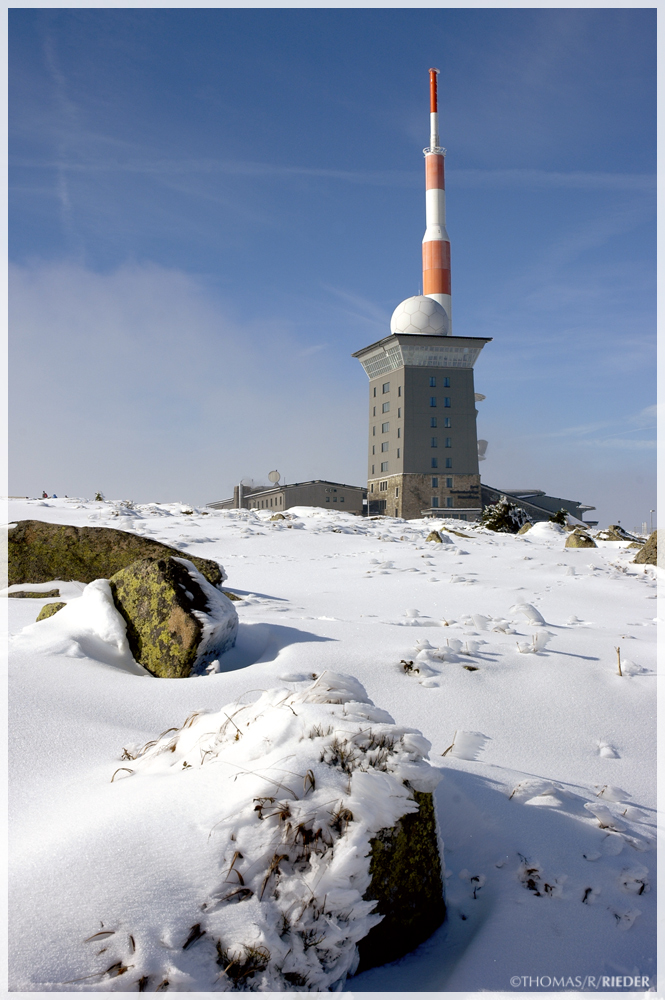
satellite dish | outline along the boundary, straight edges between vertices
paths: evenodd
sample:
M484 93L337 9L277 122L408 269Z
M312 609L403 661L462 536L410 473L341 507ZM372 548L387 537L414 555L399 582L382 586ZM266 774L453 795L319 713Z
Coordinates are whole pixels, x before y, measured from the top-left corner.
M253 479L250 477L245 477L240 480L240 484L244 487L251 487L255 484L254 483Z
M482 401L486 399L485 395L480 393L476 393L474 394L476 402Z
M276 470L270 472L268 477L270 482L274 484L278 483L280 479L280 473Z
M478 451L478 460L481 461L486 459L486 451L488 446L488 442L482 439L478 439L477 443Z

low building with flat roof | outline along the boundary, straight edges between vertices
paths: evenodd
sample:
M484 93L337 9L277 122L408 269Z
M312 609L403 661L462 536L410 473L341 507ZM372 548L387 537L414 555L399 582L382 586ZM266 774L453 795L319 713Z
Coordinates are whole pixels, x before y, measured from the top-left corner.
M223 500L211 502L205 505L213 509L267 509L273 512L283 512L291 507L310 506L334 510L342 510L359 515L363 515L363 504L367 495L366 488L326 481L317 480L301 483L279 485L266 489L262 488L256 489L234 487L234 497Z

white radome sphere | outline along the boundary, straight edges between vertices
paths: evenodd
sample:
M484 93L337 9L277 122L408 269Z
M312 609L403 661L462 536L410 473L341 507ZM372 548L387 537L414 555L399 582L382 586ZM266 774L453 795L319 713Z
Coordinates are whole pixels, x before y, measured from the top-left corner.
M399 304L392 314L390 325L391 333L403 333L437 335L447 336L449 328L449 320L447 312L435 299L422 295L409 297Z

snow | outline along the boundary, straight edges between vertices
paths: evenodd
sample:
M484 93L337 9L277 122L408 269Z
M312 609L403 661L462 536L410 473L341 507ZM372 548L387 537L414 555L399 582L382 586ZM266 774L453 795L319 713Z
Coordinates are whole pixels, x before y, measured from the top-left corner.
M240 622L236 646L219 658L219 671L185 679L153 679L129 658L104 582L60 587L66 610L33 625L43 599L7 600L12 644L10 668L11 806L11 987L25 991L134 990L142 969L172 977L172 990L209 990L213 936L224 929L224 906L209 915L200 908L225 881L231 830L248 838L246 865L259 849L253 838L266 828L248 804L265 786L258 777L230 779L230 764L192 761L186 740L221 731L223 714L238 705L258 743L230 740L223 757L238 768L294 753L278 766L303 775L309 768L294 749L299 719L275 702L284 697L297 711L330 713L336 707L307 699L322 677L356 677L349 727L361 726L365 710L389 712L400 732L418 730L431 745L430 759L440 779L435 791L439 828L445 847L447 921L430 940L402 961L349 978L345 988L355 991L508 991L512 976L655 976L655 643L657 568L632 564L627 543L598 541L597 549L565 549L565 532L549 525L512 537L451 520L365 519L315 508L292 508L281 521L269 521L269 512L211 511L182 504L131 505L74 499L9 502L10 517L122 527L224 565ZM348 889L371 830L389 819L390 796L361 786L368 776L354 771L343 797L362 829L347 858L341 850L338 889ZM154 748L136 760L121 759L196 713L201 713L179 739L171 768ZM352 969L353 928L338 936L339 970L321 970L321 989L341 988L344 968ZM122 962L136 966L121 976L66 982ZM248 918L260 940L269 940L271 921L257 913ZM182 945L197 922L207 934L183 951ZM425 543L432 528L446 534L450 544ZM360 908L351 920L356 930L372 917ZM422 762L427 742L414 742L409 753ZM275 747L260 746L263 725L274 735ZM282 989L268 967L266 989ZM618 676L616 646L621 648L623 676ZM276 711L284 730L266 720Z

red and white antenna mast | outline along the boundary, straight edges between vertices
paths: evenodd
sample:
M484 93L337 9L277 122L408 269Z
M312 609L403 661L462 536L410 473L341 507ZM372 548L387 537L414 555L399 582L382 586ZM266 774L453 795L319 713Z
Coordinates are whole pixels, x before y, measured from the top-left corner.
M452 333L450 259L450 244L445 224L445 190L444 159L446 152L439 144L437 77L440 71L432 67L429 72L430 76L430 146L424 150L426 171L426 230L423 239L423 294L436 300L446 311L448 318L448 336Z

